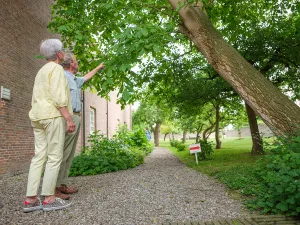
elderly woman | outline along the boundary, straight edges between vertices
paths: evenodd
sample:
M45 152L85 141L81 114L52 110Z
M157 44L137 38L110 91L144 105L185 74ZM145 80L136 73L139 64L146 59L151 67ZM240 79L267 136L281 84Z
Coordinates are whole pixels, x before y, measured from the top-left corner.
M59 171L63 156L66 128L68 132L73 132L76 127L72 118L72 108L69 87L65 77L63 68L60 64L64 58L64 53L62 49L63 45L59 39L49 39L42 42L40 48L41 54L45 57L48 62L38 72L36 76L33 89L32 106L29 115L34 130L35 146L35 154L31 162L28 178L27 192L23 210L25 212L29 212L37 210L49 211L66 208L72 204L56 197L54 192ZM37 195L41 177L45 165L45 168L41 195L45 197L42 205Z

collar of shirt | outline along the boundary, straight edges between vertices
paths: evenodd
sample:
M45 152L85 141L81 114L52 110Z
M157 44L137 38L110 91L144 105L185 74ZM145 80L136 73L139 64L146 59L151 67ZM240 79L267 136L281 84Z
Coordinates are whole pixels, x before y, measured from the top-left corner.
M75 75L70 72L66 70L65 69L65 73L70 76L74 78L75 81L77 78Z

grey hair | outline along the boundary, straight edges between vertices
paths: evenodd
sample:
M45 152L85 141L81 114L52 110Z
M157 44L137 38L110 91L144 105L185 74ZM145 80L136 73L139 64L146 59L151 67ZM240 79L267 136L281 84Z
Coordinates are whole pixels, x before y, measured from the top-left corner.
M74 56L73 52L69 51L66 51L64 56L64 60L61 64L64 69L66 69L70 68L70 65L73 61Z
M57 52L61 51L63 46L62 42L58 39L49 39L42 41L42 42L40 46L40 52L46 59L47 60L56 60L57 56L56 55Z

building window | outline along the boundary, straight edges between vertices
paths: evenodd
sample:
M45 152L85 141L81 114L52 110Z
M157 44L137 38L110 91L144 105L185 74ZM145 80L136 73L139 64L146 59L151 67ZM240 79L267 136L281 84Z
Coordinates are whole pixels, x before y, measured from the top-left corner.
M90 110L90 133L91 135L94 131L95 133L96 127L96 111L95 109L91 107Z

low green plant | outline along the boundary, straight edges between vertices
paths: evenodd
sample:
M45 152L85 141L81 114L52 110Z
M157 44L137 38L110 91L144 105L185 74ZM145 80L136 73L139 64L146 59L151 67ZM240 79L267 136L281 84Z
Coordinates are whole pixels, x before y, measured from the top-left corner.
M144 136L140 130L130 131L127 128L121 127L111 140L98 132L96 132L89 136L90 146L86 147L82 153L74 158L70 172L70 176L89 175L93 175L97 174L117 171L135 167L143 162L145 157L148 153L152 151L152 147Z
M254 169L253 166L242 165L238 165L226 170L216 173L215 177L219 179L229 187L230 189L235 190L239 190L243 195L250 196L256 196L261 190L260 184L260 180L256 174Z
M250 206L256 209L262 209L264 213L286 214L292 216L300 216L300 152L299 154L300 146L300 136L289 135L284 137L278 137L274 143L275 144L269 146L273 154L266 156L267 163L262 164L256 172L258 177L261 181L260 191L255 199L249 202Z
M186 143L180 142L178 142L175 147L176 147L177 151L184 151L188 148L187 147L185 144Z
M208 140L200 140L200 144L201 148L200 157L201 157L203 161L204 160L208 157L210 157L213 152L213 143L211 142L206 141Z
M171 139L173 140L170 140L170 145L173 147L178 147L176 146L182 142L180 141L175 139Z

